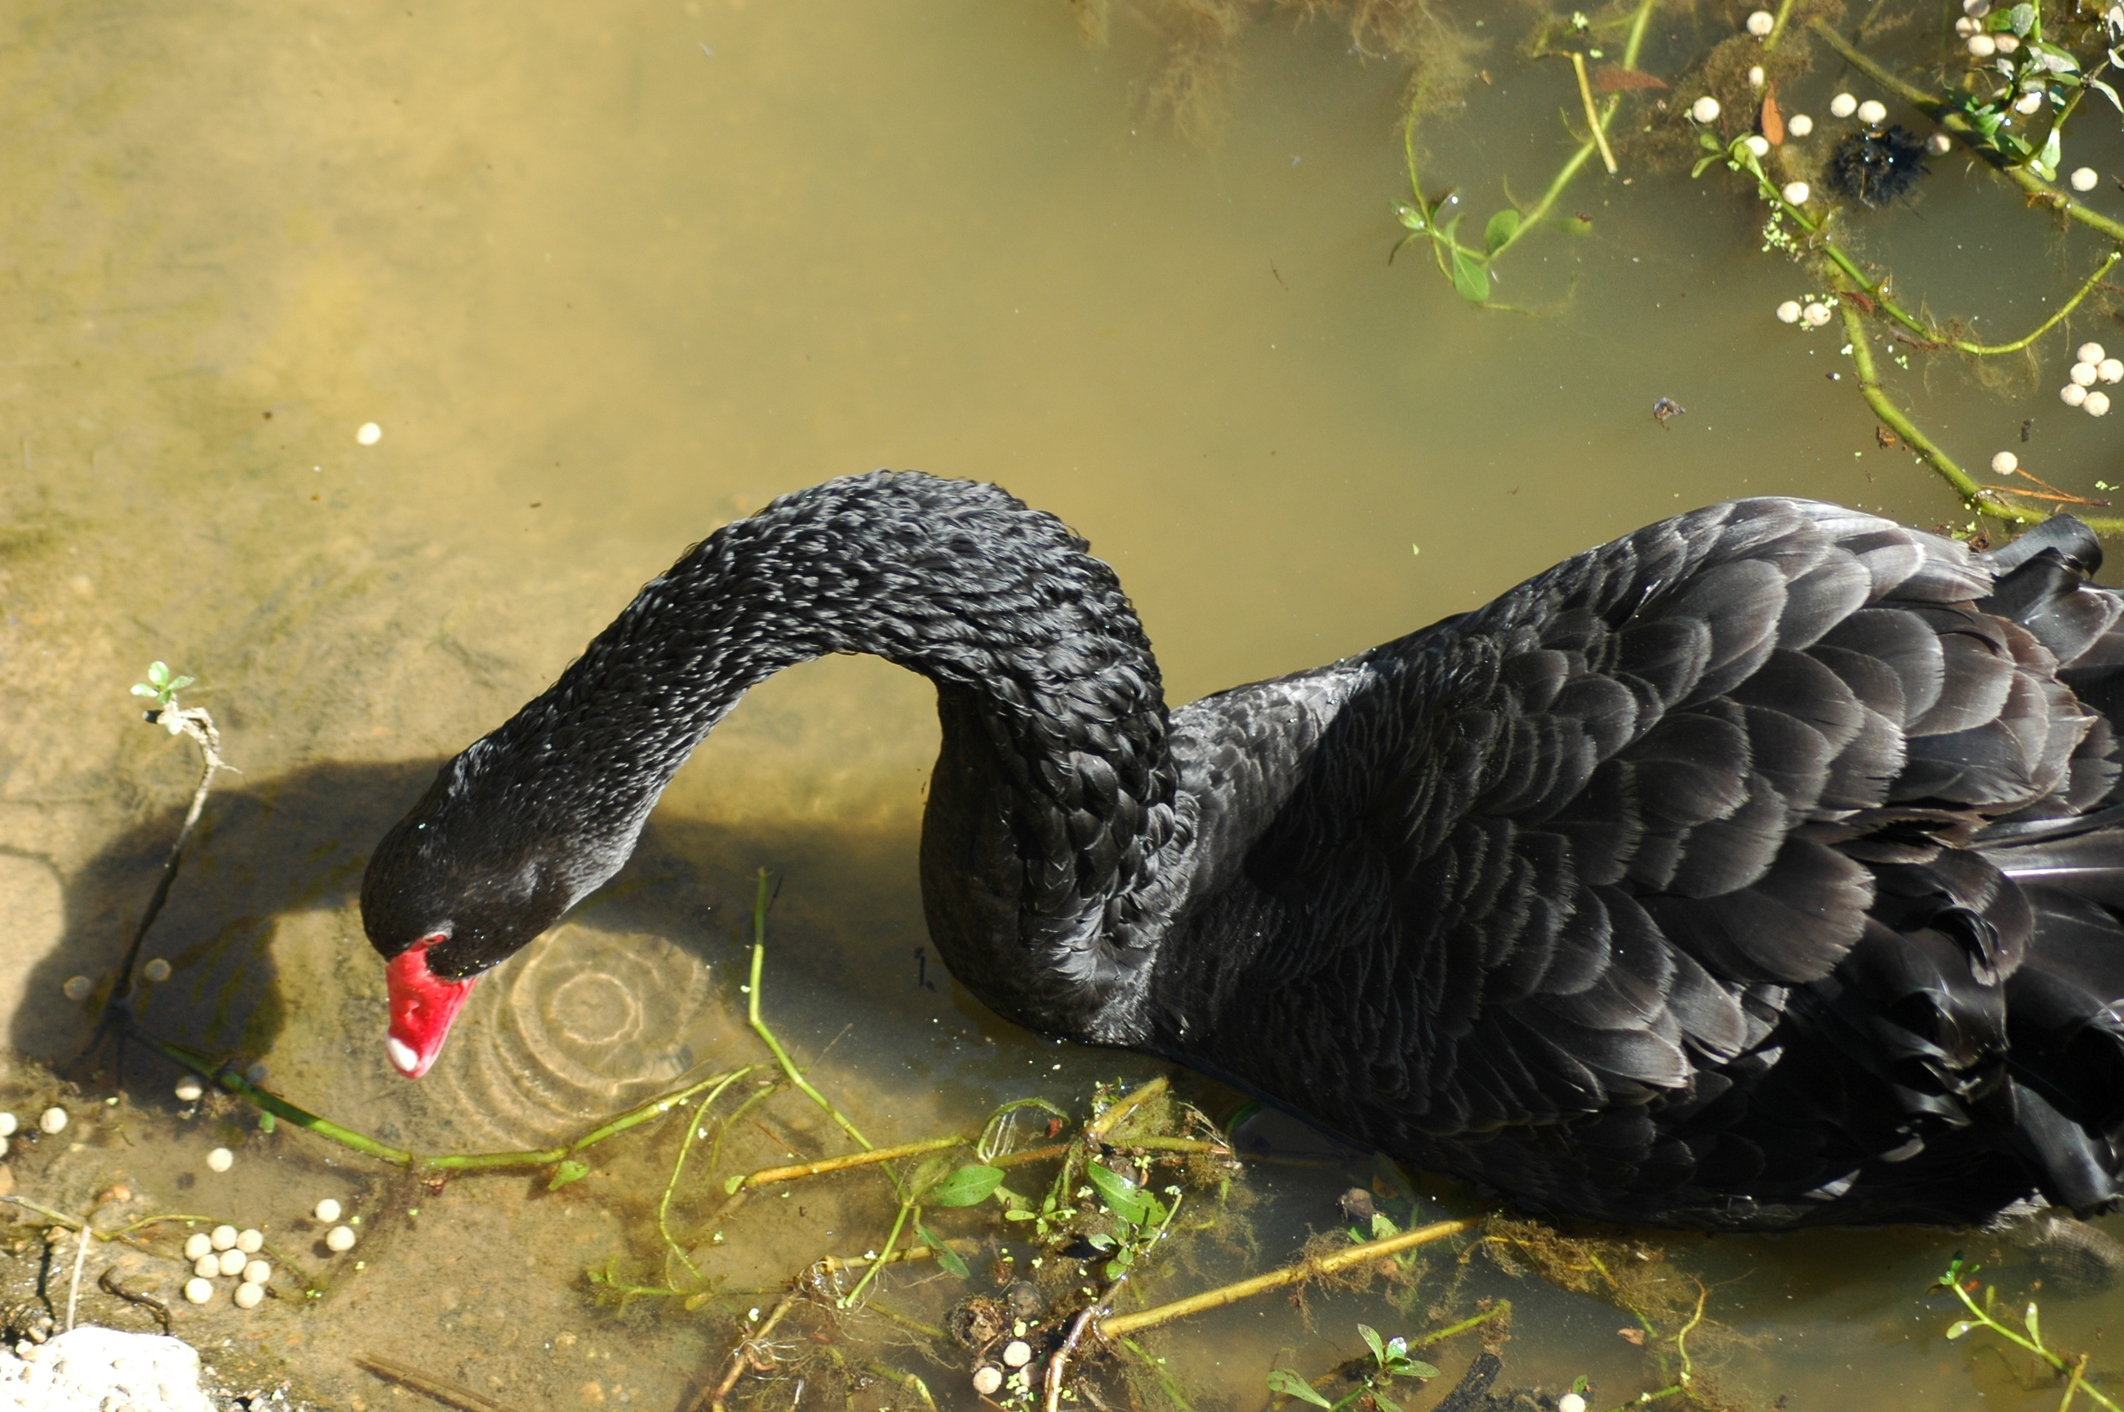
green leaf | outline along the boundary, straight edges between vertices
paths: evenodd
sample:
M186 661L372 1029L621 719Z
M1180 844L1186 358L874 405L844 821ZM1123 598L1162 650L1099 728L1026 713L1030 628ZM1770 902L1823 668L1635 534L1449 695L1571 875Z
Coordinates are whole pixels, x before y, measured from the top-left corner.
M1299 1375L1288 1370L1278 1369L1267 1374L1267 1384L1271 1391L1324 1408L1332 1406L1328 1400Z
M2008 12L2008 20L2013 33L2025 39L2032 31L2036 22L2036 5L2024 2L2017 4Z
M915 1225L917 1237L931 1249L938 1265L947 1272L963 1280L970 1279L971 1271L962 1258L918 1221Z
M1397 1360L1392 1371L1395 1376L1423 1379L1435 1378L1441 1375L1438 1368L1420 1360L1402 1358Z
M1492 254L1504 247L1515 236L1521 225L1521 216L1517 210L1509 207L1497 212L1490 218L1485 228L1485 250Z
M159 687L167 684L169 676L169 670L165 662L157 660L150 663L147 672L149 682Z
M2031 160L2031 165L2035 166L2046 179L2054 179L2061 156L2062 133L2058 127L2054 126L2047 137L2039 155Z
M1357 1330L1376 1361L1383 1364L1386 1360L1386 1351L1383 1341L1375 1329L1363 1323L1358 1323Z
M1720 162L1723 158L1723 152L1714 152L1695 163L1691 170L1691 180L1699 179L1706 170Z
M1404 227L1413 232L1421 232L1427 228L1427 218L1421 209L1408 203L1396 201L1392 207L1397 219Z
M139 683L132 686L130 690L133 695L145 698L159 698L160 692L154 687L144 683Z
M2037 1304L2032 1301L2028 1304L2024 1320L2031 1340L2040 1346L2042 1342L2039 1321L2039 1313Z
M2085 85L2102 93L2120 113L2124 113L2124 100L2120 100L2119 96L2114 88L2106 82L2098 79L2088 78Z
M1979 1322L1975 1320L1962 1320L1956 1322L1946 1330L1945 1337L1950 1341L1957 1340L1979 1326Z
M1087 1163L1087 1176L1107 1208L1120 1218L1134 1225L1152 1224L1164 1214L1158 1203L1133 1182L1095 1161Z
M1402 1412L1398 1405L1375 1388L1371 1393L1371 1398L1383 1412Z
M276 1128L276 1122L275 1115L269 1111L261 1111L258 1116L256 1125L259 1132L266 1134L272 1134Z
M166 689L173 692L183 689L195 683L197 679L193 676L185 675L173 679L168 682Z
M1723 156L1726 150L1725 146L1709 131L1699 130L1699 145L1704 151L1719 156Z
M573 1159L567 1159L557 1164L553 1175L548 1182L548 1190L554 1190L583 1178L590 1172L588 1163Z
M1001 1186L1005 1176L1004 1170L991 1166L968 1164L960 1167L930 1189L925 1198L926 1203L946 1207L963 1207L975 1205L985 1200Z
M1456 291L1468 302L1479 304L1486 303L1491 293L1490 275L1482 264L1457 247L1452 250L1452 276Z
M1391 1218L1383 1212L1375 1211L1370 1220L1370 1239L1375 1240L1387 1239L1399 1233L1399 1229Z

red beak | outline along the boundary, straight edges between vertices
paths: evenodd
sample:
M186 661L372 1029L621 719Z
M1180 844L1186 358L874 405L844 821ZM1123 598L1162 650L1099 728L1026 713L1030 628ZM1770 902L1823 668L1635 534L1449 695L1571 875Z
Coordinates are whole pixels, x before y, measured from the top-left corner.
M386 969L390 1016L386 1047L391 1064L404 1078L420 1078L433 1066L446 1040L452 1021L468 997L475 978L451 981L437 976L429 969L425 953L442 935L426 938L388 963Z

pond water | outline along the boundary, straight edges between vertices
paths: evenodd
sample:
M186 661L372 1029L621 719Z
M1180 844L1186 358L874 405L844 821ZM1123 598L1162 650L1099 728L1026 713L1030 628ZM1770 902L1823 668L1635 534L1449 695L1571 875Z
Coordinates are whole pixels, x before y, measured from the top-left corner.
M754 871L778 876L766 989L769 1018L817 1081L880 1144L973 1128L997 1103L1035 1095L1079 1114L1097 1081L1150 1079L1157 1064L1026 1035L973 1002L926 953L913 854L936 728L927 683L871 659L813 663L759 688L679 776L623 877L479 994L435 1075L409 1086L384 1064L382 978L352 903L367 848L447 756L506 716L685 545L789 489L881 465L993 480L1073 523L1120 572L1156 644L1172 701L1332 659L1474 605L1572 552L1681 509L1753 492L1838 498L1926 526L1968 518L1931 472L1881 445L1834 326L1804 333L1771 315L1808 277L1759 245L1763 206L1722 168L1693 183L1628 134L1656 101L1633 95L1618 126L1620 176L1589 162L1544 227L1498 261L1495 298L1533 312L1473 309L1415 245L1388 264L1408 186L1397 129L1406 70L1296 7L1114 5L1097 44L1063 0L900 6L713 0L478 6L19 4L0 23L0 268L0 949L12 1045L35 1058L70 1059L89 1033L63 982L107 976L150 890L197 773L187 746L143 725L127 689L151 658L196 675L231 760L148 949L176 968L145 1008L150 1028L263 1071L292 1101L387 1142L429 1152L545 1146L697 1074L761 1061L741 993ZM352 1357L412 1365L514 1407L684 1406L722 1371L737 1323L810 1259L877 1248L893 1215L883 1183L833 1177L754 1203L698 1254L723 1298L604 1300L584 1271L653 1254L672 1134L617 1138L572 1187L518 1174L468 1177L434 1191L286 1125L262 1135L233 1100L179 1105L168 1065L133 1048L82 1066L68 1134L16 1143L14 1194L74 1210L122 1176L136 1217L172 1210L265 1225L320 1287L254 1314L179 1305L178 1330L331 1406L413 1405ZM1985 1261L2016 1308L2044 1270L1995 1237L1909 1230L1709 1241L1644 1234L1633 1256L1709 1289L1699 1356L1743 1406L2054 1407L2055 1385L1983 1338L1945 1342L1948 1309L1923 1291L1959 1249ZM1506 1296L1516 1307L1500 1385L1556 1394L1586 1375L1601 1407L1665 1386L1673 1326L1640 1349L1615 1305L1436 1253L1404 1312L1378 1290L1263 1298L1162 1331L1151 1345L1197 1408L1260 1409L1273 1366L1316 1374L1361 1351L1357 1322L1414 1335ZM1898 272L1898 295L1998 340L2037 324L2092 266L2093 236L2059 233L1983 167L1939 158L1917 199L1854 220L1855 248ZM1583 131L1569 65L1520 55L1532 8L1465 6L1447 17L1477 78L1418 134L1429 198L1454 185L1472 232L1511 195L1530 204ZM2068 492L2116 472L2115 430L2056 399L2075 343L2124 333L2092 309L1982 376L1943 356L1889 374L1897 399L1966 466L2006 449ZM1374 1172L1370 1157L1269 1122L1243 1219L1140 1283L1158 1300L1288 1260ZM1156 101L1175 33L1233 23L1224 106L1183 137ZM733 1125L713 1178L849 1144L787 1091ZM957 1408L976 1405L950 1350L873 1316L852 1343ZM1654 18L1643 63L1668 76L1733 32L1735 16L1678 6ZM2062 1291L2038 1292L2052 1343L2103 1354L2120 1296ZM933 1323L965 1288L931 1269L885 1278L883 1303ZM304 1213L328 1194L367 1216L363 1246L334 1257ZM1828 55L1782 97L1820 120L1847 76ZM2113 113L2077 125L2073 161L2124 168ZM1943 51L1931 6L1879 42L1903 60ZM700 1156L679 1210L701 1241L717 1189ZM733 1397L795 1412L803 1388L749 1373ZM1465 1338L1435 1354L1448 1377L1403 1404L1427 1409L1476 1352ZM1423 1214L1481 1214L1478 1194L1424 1185ZM22 1067L7 1094L25 1113L59 1091ZM1183 1077L1182 1092L1222 1121L1237 1097ZM171 1293L176 1264L128 1256Z

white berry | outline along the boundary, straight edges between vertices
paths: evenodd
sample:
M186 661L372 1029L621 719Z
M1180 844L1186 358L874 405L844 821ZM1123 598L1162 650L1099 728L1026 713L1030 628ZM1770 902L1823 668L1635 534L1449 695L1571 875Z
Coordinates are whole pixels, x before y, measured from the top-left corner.
M1768 10L1758 10L1748 16L1745 23L1748 33L1759 38L1769 36L1775 25L1775 17Z
M79 1001L87 998L93 987L93 982L86 976L76 975L65 981L62 987L63 994L70 1000Z
M189 1260L196 1260L213 1252L210 1236L204 1232L196 1232L187 1239L183 1249L185 1257Z
M2107 357L2106 349L2100 343L2091 341L2079 346L2076 352L2076 360L2080 362L2099 364Z
M39 1118L39 1127L46 1134L55 1135L65 1130L69 1122L69 1116L64 1108L55 1106L47 1109Z
M1802 317L1804 322L1811 327L1820 327L1828 324L1833 316L1829 307L1816 301L1805 306Z
M2018 468L2018 460L2016 454L2009 451L2002 451L1994 455L1991 461L1991 469L1995 474L2006 475L2014 473Z
M1794 181L1787 184L1782 190L1781 194L1785 202L1794 206L1804 206L1810 198L1811 190L1805 181Z
M2088 392L2084 402L2084 408L2090 415L2098 417L2106 415L2110 405L2110 401L2106 393L2097 390Z
M1766 138L1758 134L1749 134L1743 140L1744 147L1753 155L1759 159L1767 156L1771 149L1771 145Z
M211 1247L216 1251L225 1251L233 1248L237 1245L239 1234L237 1228L229 1224L223 1224L213 1228L210 1234Z
M317 1202L313 1214L317 1221L328 1224L337 1222L342 1213L341 1203L336 1199L328 1197Z
M1700 124L1709 124L1717 119L1722 108L1715 98L1706 95L1697 99L1692 105L1690 111L1692 118Z
M1883 122L1888 114L1885 106L1877 100L1867 100L1858 106L1857 115L1862 122L1868 125L1877 125Z
M1782 322L1789 324L1795 324L1800 320L1803 311L1800 303L1795 300L1786 300L1776 308L1776 317Z
M1936 131L1928 137L1926 144L1927 152L1935 156L1941 156L1946 154L1952 149L1952 139L1944 132Z
M156 957L145 963L142 973L145 979L152 983L159 983L168 979L172 972L171 964L166 958Z
M2089 396L2088 389L2076 383L2068 383L2060 389L2061 400L2068 405L2076 407L2083 405Z
M2083 387L2093 386L2098 377L2098 364L2091 362L2082 361L2074 364L2070 369L2069 376L2073 382Z
M212 1282L205 1278L195 1277L187 1282L184 1288L184 1296L190 1302L196 1304L206 1304L213 1296L213 1287Z
M264 1290L261 1284L256 1282L246 1282L238 1285L233 1296L235 1304L239 1307L245 1309L255 1308L264 1299Z
M242 1271L242 1278L247 1283L263 1285L270 1279L272 1268L269 1262L261 1259L252 1259L246 1263Z
M975 1370L972 1379L972 1384L976 1393L984 1397L994 1395L1001 1387L1005 1378L1002 1370L992 1365L983 1365Z
M1971 57L1983 59L1992 57L1998 50L1998 44L1989 34L1979 33L1969 37L1966 41L1966 49Z
M227 1276L234 1276L240 1274L248 1262L244 1253L233 1248L221 1251L218 1257L220 1274Z
M2105 383L2114 384L2124 380L2124 360L2105 358L2097 364L2098 379Z
M1796 114L1787 120L1786 127L1790 136L1803 138L1811 134L1814 124L1812 118L1805 114Z
M193 1263L194 1274L203 1278L212 1278L220 1274L220 1256L210 1251L194 1258Z
M19 1121L15 1113L0 1110L0 1138L11 1137L19 1130Z
M254 1228L248 1228L239 1233L235 1242L235 1248L247 1254L254 1254L263 1248L264 1240L262 1232Z
M365 446L377 444L382 436L382 430L378 423L372 422L363 424L358 430L356 436L358 444Z
M336 1225L327 1234L325 1240L328 1249L338 1253L343 1253L353 1248L357 1241L357 1234L347 1225Z
M1858 108L1858 100L1849 92L1840 92L1833 97L1830 103L1830 110L1835 117L1842 118L1850 117Z
M233 1153L225 1147L216 1147L206 1154L205 1162L209 1169L218 1173L227 1172L233 1165Z
M1583 1396L1574 1392L1567 1392L1557 1399L1557 1412L1586 1412L1587 1404Z
M174 1088L174 1093L180 1102L189 1103L197 1102L204 1094L204 1086L196 1076L186 1075L178 1080Z

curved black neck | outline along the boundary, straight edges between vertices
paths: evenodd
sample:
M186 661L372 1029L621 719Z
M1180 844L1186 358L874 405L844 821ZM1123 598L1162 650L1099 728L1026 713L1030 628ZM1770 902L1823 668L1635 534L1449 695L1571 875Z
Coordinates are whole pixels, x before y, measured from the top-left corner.
M1124 977L1110 962L1115 938L1127 949L1131 896L1172 831L1173 769L1166 750L1167 714L1151 648L1112 571L1060 522L987 485L883 471L803 490L713 534L649 584L551 688L455 761L457 801L518 836L560 841L559 855L538 860L542 874L562 874L569 904L618 871L662 789L711 728L758 682L786 667L829 653L875 653L937 682L945 741L929 808L923 879L933 930L948 963L990 1003L1031 1022L1074 1031Z

